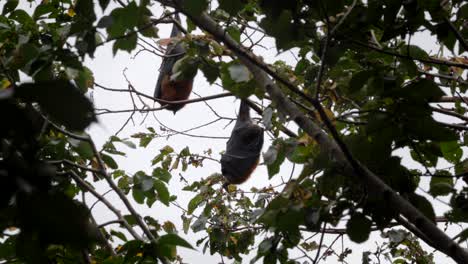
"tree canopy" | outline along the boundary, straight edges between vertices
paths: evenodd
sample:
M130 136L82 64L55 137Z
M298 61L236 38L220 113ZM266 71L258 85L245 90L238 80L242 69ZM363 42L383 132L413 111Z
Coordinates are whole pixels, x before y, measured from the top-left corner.
M275 1L271 0L98 0L6 0L0 7L0 106L2 114L0 137L0 260L7 263L193 263L181 253L180 248L195 249L205 254L218 255L221 263L317 263L331 261L350 263L351 255L357 254L363 263L435 263L437 258L467 264L468 179L467 136L468 2L460 0L314 0ZM265 129L265 144L261 164L269 181L247 190L241 185L221 188L225 181L219 169L201 177L183 177L181 174L194 173L207 162L218 163L224 150L207 148L203 153L194 152L189 146L177 149L173 136L214 124L210 122L182 132L148 124L148 113L159 114L168 106L150 107L151 103L162 102L128 82L128 89L107 87L94 81L113 77L95 75L89 66L101 50L111 47L114 55L124 52L137 56L144 51L163 58L167 44L175 42L185 45L187 52L174 66L172 78L204 78L210 85L222 87L223 92L184 100L186 112L196 104L206 104L208 109L229 127L236 117L219 115L211 103L228 96L248 100L256 122ZM129 117L117 133L110 135L104 145L97 144L87 128L103 114L129 113ZM163 140L165 144L151 158L152 171L128 172L122 164L128 149L146 149ZM90 99L90 94L101 92L125 93L134 109L120 111L101 108ZM180 209L181 226L140 210L154 205ZM118 136L138 114L146 121L129 137ZM104 224L91 209L102 202L115 219ZM172 38L161 34L160 28L172 24L183 28L183 36ZM351 242L363 243L374 239L376 247L357 251ZM105 183L120 201L110 200L98 185ZM278 56L262 57L272 43ZM182 191L191 195L187 205L179 202ZM174 187L178 177L183 183L183 190ZM93 196L96 203L88 204L84 196ZM177 12L183 19L180 23L173 18ZM236 108L233 102L220 107ZM193 240L192 233L200 235L201 239Z

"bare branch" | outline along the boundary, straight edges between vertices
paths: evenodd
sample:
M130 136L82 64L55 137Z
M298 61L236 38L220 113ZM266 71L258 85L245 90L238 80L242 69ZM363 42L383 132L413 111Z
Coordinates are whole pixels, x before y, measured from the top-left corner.
M233 94L229 92L203 97L193 99L174 101L168 101L156 98L152 96L147 95L138 91L134 89L130 90L126 89L121 89L109 88L104 86L97 83L94 83L96 86L102 89L109 91L119 92L134 93L146 98L160 103L172 105L170 104L187 104L199 102L203 101L207 101L220 98L226 97L233 96Z
M440 59L432 58L425 59L421 58L415 58L409 55L402 54L382 49L383 48L376 47L372 45L364 43L363 42L347 38L346 39L346 40L351 42L352 43L362 47L366 48L385 54L396 57L407 59L414 60L429 64L433 64L449 66L457 67L465 69L468 69L468 64L458 63L450 61Z
M452 116L464 121L468 122L468 117L465 116L449 110L435 107L431 106L429 107L435 112L437 112L446 115Z
M89 136L83 136L74 134L63 129L59 126L50 121L51 120L45 119L48 120L53 127L57 130L73 138L88 142L91 146L99 167L98 171L101 176L106 180L109 185L117 194L131 214L134 216L138 224L145 234L151 241L155 241L155 237L153 235L150 231L148 227L143 221L141 217L131 204L126 196L123 192L115 183L112 178L107 172L105 167L104 162L99 151L98 151L94 142Z
M122 223L123 225L134 238L138 240L143 241L143 239L133 228L125 219L118 209L111 204L106 198L101 195L91 186L85 181L75 172L71 170L67 172L83 190L89 191L91 193L99 200L107 206L116 216Z

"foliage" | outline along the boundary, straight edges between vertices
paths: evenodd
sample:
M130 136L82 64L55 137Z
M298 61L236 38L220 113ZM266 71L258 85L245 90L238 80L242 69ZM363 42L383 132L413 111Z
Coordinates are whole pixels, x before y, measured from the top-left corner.
M0 226L3 231L0 247L0 259L9 263L155 263L182 262L177 247L193 248L183 237L191 232L204 234L195 244L203 253L218 254L240 263L247 258L265 263L298 263L305 258L319 262L334 257L344 262L352 252L349 247L340 251L324 244L322 239L310 242L309 234L346 236L355 243L366 242L374 232L381 232L384 242L374 251L362 252L362 263L380 263L381 257L390 263L434 263L433 254L420 244L420 240L437 249L439 241L431 241L412 223L401 217L401 209L393 206L382 191L371 188L361 176L343 173L342 164L323 150L317 135L306 134L296 116L288 116L264 89L232 46L225 45L195 19L205 12L216 21L225 34L243 46L242 51L249 56L281 86L284 100L295 104L305 116L333 136L335 130L353 158L368 169L433 222L460 224L468 222L468 201L466 146L467 76L468 60L461 54L467 51L468 27L468 4L460 0L445 1L349 0L315 1L231 0L156 1L123 1L61 0L31 1L8 0L3 4L0 22L0 108L4 114L0 131ZM83 63L107 43L112 43L113 54L120 52L136 53L139 44L158 38L158 24L168 22L173 5L187 17L187 35L176 40L187 46L187 52L174 69L174 76L202 74L210 84L219 83L236 97L263 100L257 107L264 126L273 139L262 157L270 179L287 178L281 168L288 164L299 167L301 173L277 186L267 185L243 192L242 187L229 186L227 191L222 189L222 176L216 172L198 181L187 181L183 190L194 195L182 212L182 227L147 216L143 217L131 206L133 202L151 208L156 202L166 206L179 206L171 185L174 174L203 166L205 161L219 159L211 149L202 154L192 153L189 147L177 151L170 140L151 160L153 172L126 173L120 162L128 149L146 148L167 130L149 127L128 138L113 136L99 150L85 130L96 119L94 106L86 95L95 86L93 72ZM88 206L80 198L84 193L94 195L114 213L119 226L97 226ZM279 60L268 64L258 57L265 35L272 38L278 52L292 51L296 58L295 65ZM92 184L103 181L109 184L130 213L123 216ZM420 34L430 35L441 50L436 53L427 51L413 40ZM437 215L433 198L444 199L450 207L443 216ZM290 131L286 121L294 121L300 126L296 131ZM458 244L468 237L465 229L457 237ZM324 114L307 97L321 102ZM404 159L417 163L421 169L408 166ZM398 151L407 151L410 155L402 159ZM414 233L398 229L395 225L402 225Z

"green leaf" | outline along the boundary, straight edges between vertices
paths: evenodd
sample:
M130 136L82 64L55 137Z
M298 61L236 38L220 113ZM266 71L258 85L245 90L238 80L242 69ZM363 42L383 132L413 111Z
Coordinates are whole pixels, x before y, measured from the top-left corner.
M81 158L86 159L92 159L94 156L94 152L91 146L88 142L82 141L80 141L80 142L77 148L76 147L76 151L80 156Z
M276 153L270 152L268 153L274 155L275 153L274 157L266 157L269 159L267 166L268 175L270 179L280 171L280 167L283 163L286 157L284 149L281 145L278 145L276 151L277 149ZM272 162L273 158L275 158L274 162L273 160Z
M111 0L99 0L100 8L101 6L102 11L106 11L105 10L107 7L110 1Z
M458 135L448 128L433 119L431 110L427 106L427 102L418 102L416 98L415 101L403 101L398 104L398 113L403 113L405 114L400 116L404 118L401 122L403 126L403 132L421 140L443 141L441 142L458 140Z
M136 1L132 1L127 5L123 8L119 22L122 22L126 29L132 29L138 25L138 21L140 17L139 14L139 9L136 3Z
M189 201L188 205L188 209L187 213L188 215L192 214L197 207L204 201L204 199L202 195L199 194L197 195Z
M244 8L244 3L240 0L219 0L219 8L223 9L231 15L233 16L235 15Z
M135 217L136 216L134 216L130 214L129 215L125 215L123 216L126 221L127 221L130 226L134 226L137 225L137 221Z
M307 162L309 159L313 157L313 150L311 146L310 145L306 146L301 145L297 145L294 149L292 153L287 156L290 161L296 163L302 164Z
M19 1L17 0L7 0L7 1L6 5L5 3L2 11L2 15L5 15L13 11L18 5Z
M231 64L228 68L229 73L232 80L237 83L242 82L246 82L250 80L252 78L250 72L247 68L247 67L242 64Z
M442 43L450 50L454 53L453 48L455 47L455 43L457 39L451 28L449 24L445 22L441 22L443 23L440 23L435 26L436 30L435 31L437 35L438 40Z
M130 191L130 186L131 182L130 181L130 177L126 176L124 176L120 178L118 182L118 187L123 190L126 194Z
M426 79L420 79L413 82L399 89L397 89L391 93L392 95L408 99L415 102L422 101L426 101L437 100L445 94L441 89L434 81Z
M57 10L52 3L44 3L44 1L41 5L37 6L35 10L34 9L33 18L35 20L37 20L42 16L46 14L52 13Z
M429 193L433 196L444 196L450 194L453 190L454 186L454 182L451 174L447 171L437 171L436 176L431 177Z
M226 30L226 31L232 39L233 38L236 42L240 43L241 37L241 33L239 29L239 28L233 26L229 26Z
M200 217L195 221L191 227L193 232L195 233L200 231L205 230L206 223L208 222L208 218L204 216Z
M435 213L432 204L424 197L420 195L413 193L414 194L410 194L409 199L410 202L422 213L430 220L433 222L435 221Z
M13 59L12 57L11 66L12 67L19 69L24 67L29 64L31 64L36 60L40 53L38 48L37 46L30 43L26 43L18 47L17 53L15 53Z
M127 242L128 241L125 235L126 234L124 234L121 232L114 230L110 230L110 233L111 235L116 237L120 239L125 242Z
M264 162L266 165L270 165L274 163L275 162L277 158L278 152L277 148L275 146L271 145L265 153L263 153L263 158Z
M346 227L346 232L351 240L354 242L359 243L365 242L369 237L369 235L371 231L372 221L370 220L364 215L360 213L356 213L351 216L350 220L348 220Z
M32 25L36 23L34 21L31 17L27 12L23 10L17 9L10 13L10 14L9 18L15 20L24 26L28 25Z
M297 31L298 30L297 25L290 22L294 20L293 19L291 10L282 10L278 16L267 16L261 20L260 25L265 31L269 35L275 38L276 44L278 50L285 50L291 48L296 45L296 40L299 35Z
M440 10L441 8L441 2L438 0L426 0L424 1L418 2L419 6L429 11L433 11Z
M170 78L171 81L174 81L189 80L194 78L197 72L200 61L198 57L194 57L187 55L186 55L175 63L173 67L173 73Z
M402 46L400 49L401 54L404 54L409 56L415 59L428 59L429 57L429 56L426 51L425 51L421 48L419 46L413 45L408 45L406 46Z
M455 170L455 174L460 174L467 173L468 171L468 159L464 159L464 160L457 164L456 163Z
M103 158L104 163L112 169L118 169L118 165L112 157L106 154L101 154L102 160Z
M208 0L191 0L189 1L183 1L182 5L185 10L192 15L196 16L199 15L208 8Z
M184 215L181 216L183 223L183 230L185 234L187 234L189 230L191 221L192 221L192 218L185 217Z
M121 38L116 40L113 45L113 52L114 56L116 54L118 50L123 50L128 52L129 53L135 49L137 45L137 34L130 34L125 37L126 38Z
M464 230L454 237L457 237L458 239L458 243L461 243L468 239L468 229L464 229Z
M210 84L212 84L216 81L220 74L219 67L216 63L215 61L211 60L204 59L200 65L200 69L203 73L205 77Z
M106 28L110 38L122 37L127 31L127 30L131 30L138 25L139 15L139 10L134 0L130 4L123 8L116 8L112 11L110 15L112 18L112 24ZM130 34L135 36L136 39L136 34Z
M272 238L269 238L264 240L259 244L258 249L258 253L261 255L263 255L269 252L273 245L272 240Z
M83 69L79 71L78 75L75 79L75 82L80 90L84 93L88 91L88 89L93 87L94 83L94 77L93 73L89 68L85 67L83 67Z
M158 194L159 198L159 199L164 205L169 206L170 199L170 195L166 185L165 183L159 180L154 180L154 187Z
M111 27L114 23L114 18L111 16L102 16L97 25L98 28L106 28Z
M458 141L451 141L447 142L441 142L440 144L440 148L442 152L445 159L450 162L454 164L459 164L460 160L463 155L463 151L458 143Z
M245 98L249 96L255 92L256 84L254 80L250 76L250 72L242 66L239 62L231 62L227 63L223 63L221 67L221 79L223 87L238 96L238 97Z
M132 195L134 199L137 203L142 204L144 203L145 196L143 191L139 188L136 188L135 185L132 189Z
M187 29L188 33L190 33L196 29L196 26L190 18L187 18Z
M121 143L122 143L129 147L129 148L136 149L136 147L135 143L131 142L133 141L127 140L122 140Z
M138 26L141 34L146 37L151 38L157 38L158 36L158 28L152 24L152 23L149 16L147 15L140 15L141 17L140 21Z
M352 77L349 84L349 90L351 94L359 91L367 84L368 80L372 77L373 73L372 71L360 71L362 72L354 73Z
M91 122L96 120L94 112L94 107L87 97L82 94L74 85L67 81L58 80L48 82L28 83L22 84L15 88L15 96L27 102L37 102L40 106L53 120L65 125L68 129L75 130L84 130Z
M405 239L407 238L408 234L406 231L402 230L398 230L392 229L387 232L388 237L390 242L399 244L400 243Z
M75 6L76 17L78 18L87 24L92 25L92 24L96 19L96 15L94 9L94 5L93 0L77 0Z
M144 178L143 176L140 183L141 189L144 192L146 192L152 189L154 184L154 180L150 177L145 175Z
M152 173L152 176L157 178L167 183L169 182L172 176L171 175L168 171L163 169L164 168L159 167L157 168L155 168Z
M186 247L184 248L194 249L187 241L183 239L179 236L175 234L167 234L162 236L158 239L158 243L162 245L168 245Z
M145 136L141 138L140 139L139 145L140 147L144 147L146 148L149 144L154 138L154 137L148 135L146 136Z

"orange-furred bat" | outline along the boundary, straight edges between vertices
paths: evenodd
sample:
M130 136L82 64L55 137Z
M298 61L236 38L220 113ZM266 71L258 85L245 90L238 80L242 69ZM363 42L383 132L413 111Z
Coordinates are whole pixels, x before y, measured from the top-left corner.
M176 44L172 43L168 46L160 68L160 71L155 90L154 97L160 99L167 101L179 101L188 99L189 96L192 90L193 82L193 78L185 80L171 80L171 76L173 73L174 64L184 56L186 52L186 50L182 43L178 42ZM182 33L176 24L174 23L170 37L175 38L181 36ZM167 104L168 105L166 109L176 112L185 106L185 104ZM176 12L175 19L180 24L180 17ZM166 105L165 103L161 102L162 106Z

